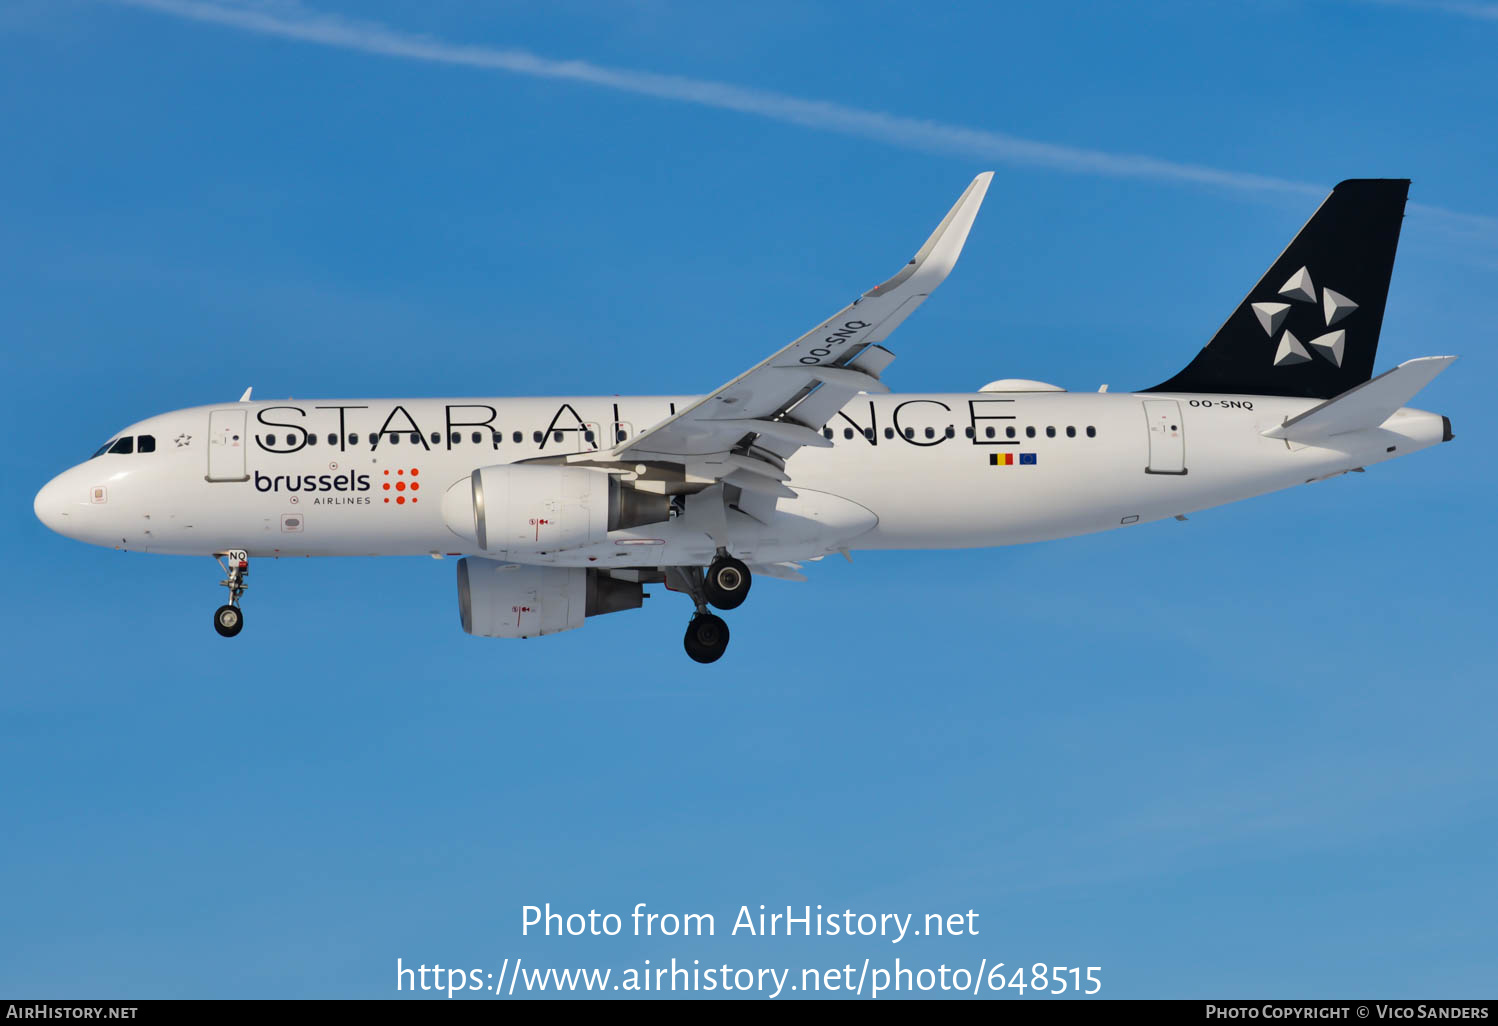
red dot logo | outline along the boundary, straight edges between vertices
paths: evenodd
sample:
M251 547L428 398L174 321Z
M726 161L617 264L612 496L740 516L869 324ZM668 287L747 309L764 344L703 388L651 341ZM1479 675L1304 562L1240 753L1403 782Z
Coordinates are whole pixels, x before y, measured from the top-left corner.
M384 491L397 493L414 492L420 489L419 482L412 480L398 480L394 482L385 482L381 485ZM393 497L396 505L405 505L408 498L413 505L418 501L416 495L396 494L384 498L384 503L389 504ZM394 468L394 475L398 478L404 478L408 475L412 478L419 476L419 468ZM387 476L391 475L390 469L382 471Z

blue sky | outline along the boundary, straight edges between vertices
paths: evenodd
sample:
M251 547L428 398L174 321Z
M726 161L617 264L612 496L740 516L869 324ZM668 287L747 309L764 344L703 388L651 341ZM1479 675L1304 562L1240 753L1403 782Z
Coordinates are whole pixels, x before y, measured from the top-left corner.
M0 596L9 671L1 694L0 993L54 996L390 996L397 956L409 964L639 967L645 958L822 967L852 961L1100 965L1110 996L1493 996L1498 846L1491 462L1498 207L1495 198L1498 8L1484 4L1316 2L993 5L592 3L134 4L17 0L0 8L0 314L11 394L3 409L9 585ZM892 341L897 390L962 390L1002 376L1040 377L1077 390L1147 387L1184 366L1338 179L1373 175L1414 179L1378 364L1445 352L1463 356L1419 401L1452 417L1458 442L1358 475L1134 530L1004 551L869 554L814 565L808 585L766 581L737 613L729 657L699 668L679 651L687 604L671 594L564 636L515 644L468 639L457 626L451 560L260 562L234 644L211 633L217 570L210 561L105 552L50 535L31 515L33 491L127 422L255 389L258 396L695 392L727 380L900 266L977 170L999 172L958 270ZM658 911L714 912L723 934L740 904L906 912L980 911L980 936L913 941L522 939L522 904L626 913L639 900Z

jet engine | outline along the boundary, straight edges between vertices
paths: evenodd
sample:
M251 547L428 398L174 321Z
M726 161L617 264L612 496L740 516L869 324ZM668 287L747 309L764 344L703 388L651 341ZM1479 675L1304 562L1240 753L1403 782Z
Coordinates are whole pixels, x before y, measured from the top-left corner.
M449 488L442 499L443 521L454 534L476 544L480 550L517 558L588 546L606 540L608 532L666 521L670 516L670 497L637 491L624 485L616 476L595 469L549 464L517 464L482 467Z
M596 569L543 567L512 564L479 557L466 557L457 563L460 616L464 631L475 636L521 638L557 633L582 626L586 617L640 607L645 596L642 584L615 579Z

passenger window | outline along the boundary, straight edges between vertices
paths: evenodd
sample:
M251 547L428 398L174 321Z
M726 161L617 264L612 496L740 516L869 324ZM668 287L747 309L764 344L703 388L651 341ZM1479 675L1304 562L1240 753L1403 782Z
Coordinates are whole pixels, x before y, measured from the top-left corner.
M277 436L274 434L269 434L265 436L265 444L268 446L275 446L277 441Z
M433 444L440 444L441 438L440 433L434 431L430 433L430 442Z
M151 453L155 451L156 447L154 436L150 435L143 435L137 437L137 453Z
M907 440L913 440L915 436L915 430L912 428L906 428L904 431L904 435Z
M822 432L825 438L829 439L833 439L833 432L831 428L824 428Z
M456 431L451 431L449 437L449 444L459 444L461 441L461 433Z
M359 442L359 437L358 433L350 433L348 437L348 443L352 445L357 445Z
M134 448L133 444L134 440L132 436L120 437L108 450L112 454L132 454Z
M305 444L309 446L317 445L317 436L309 432L306 436Z
M413 445L421 443L421 438L419 432L412 432L410 435L410 441Z
M1066 434L1068 438L1076 438L1076 430L1074 426L1067 426L1066 430Z
M884 437L887 439L892 439L894 436L894 429L890 427L886 427L884 430Z
M533 443L541 443L543 438L543 433L538 430L532 432Z
M327 436L327 444L332 445L337 445L337 435L333 433L329 433Z
M994 438L996 433L994 426L987 426L985 429L985 437L990 438Z
M1010 427L1006 427L1006 437L1011 438L1016 438L1016 429L1012 426L1008 426Z
M514 431L512 435L512 441L515 443L519 443L523 442L523 434L519 431Z
M874 430L872 427L863 429L863 433L866 438L871 441L875 438L875 434Z
M1096 432L1095 427L1091 426L1086 427L1086 433L1087 437L1091 438L1096 436Z
M482 436L480 431L473 431L471 434L471 441L476 444L481 442Z
M494 447L498 447L501 443L503 437L501 432L497 431L493 431L491 440Z
M1036 437L1036 429L1032 426L1028 426L1025 428L1026 438L1032 438Z
M587 430L584 434L586 442L591 445L595 443L595 436L593 430Z
M616 430L616 442L622 442L626 440L627 436L626 432L622 430Z
M845 439L850 440L854 437L853 429L850 427L844 429L844 435Z
M1054 426L1046 426L1046 435L1048 438L1052 438L1056 437L1056 432Z
M949 425L946 428L944 433L946 438L950 439L955 437L955 431L954 427Z
M400 438L401 437L399 433L391 433L389 441L391 445L399 444Z

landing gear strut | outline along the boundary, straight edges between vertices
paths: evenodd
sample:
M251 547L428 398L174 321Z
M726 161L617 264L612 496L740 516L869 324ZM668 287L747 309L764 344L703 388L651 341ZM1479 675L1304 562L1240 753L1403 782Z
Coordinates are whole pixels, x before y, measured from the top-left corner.
M243 629L244 615L239 606L240 598L248 587L245 579L249 572L248 554L240 549L216 555L227 577L219 584L229 589L229 603L218 608L214 615L214 626L217 633L224 637L234 637Z
M685 593L691 598L697 610L688 625L684 639L684 647L690 658L700 663L711 663L721 658L727 648L730 636L728 625L723 619L708 611L709 594L702 569L698 567L667 567L666 571L666 584L669 589ZM744 581L748 579L747 567L744 572ZM743 590L747 591L747 583Z

